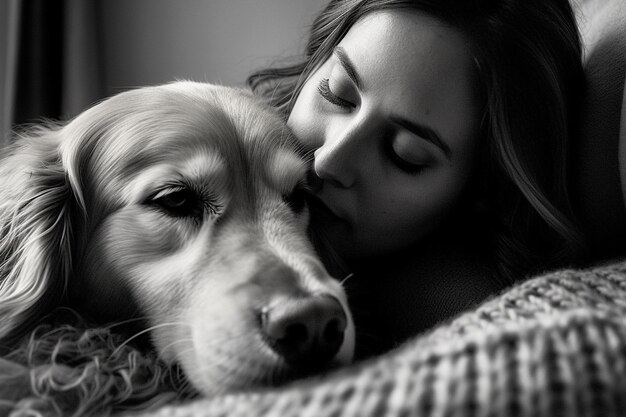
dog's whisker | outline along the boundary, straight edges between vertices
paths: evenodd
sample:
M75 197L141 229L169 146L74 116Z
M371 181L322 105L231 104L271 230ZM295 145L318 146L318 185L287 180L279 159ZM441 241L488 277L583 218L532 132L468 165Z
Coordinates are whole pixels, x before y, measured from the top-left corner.
M207 350L222 346L227 342L231 343L246 339L253 335L254 331L250 330L235 335L231 334L222 335L222 337L216 338L215 337L211 339L210 343L204 344L200 347L194 344L194 340L191 338L186 338L174 341L164 346L159 350L164 353L174 346L188 344L188 348L176 352L176 354L179 358L195 351L200 348L204 350Z
M171 322L167 323L162 323L157 325L151 326L136 333L128 338L121 344L120 344L112 354L114 357L119 351L119 350L125 346L133 340L139 337L156 329L171 326L189 326L188 323L182 322Z
M134 322L140 322L149 320L149 316L139 316L141 317L136 317L127 319L125 320L113 322L105 326L102 327L110 330L116 327L120 327Z
M354 276L354 273L349 273L347 276L340 281L340 284L343 285L351 278Z
M249 338L254 335L254 331L250 330L251 331L245 331L239 334L229 334L221 335L221 337L214 337L207 343L202 344L201 349L211 349L215 347L222 347L225 343L230 342L230 343L235 342ZM174 345L181 343L190 343L193 347L190 349L195 349L194 340L190 338L185 339L177 340L163 347L162 351Z
M161 348L164 351L166 351L172 347L179 344L183 344L188 343L192 344L193 342L194 341L190 338L185 338L183 339L177 340L170 343L166 345Z

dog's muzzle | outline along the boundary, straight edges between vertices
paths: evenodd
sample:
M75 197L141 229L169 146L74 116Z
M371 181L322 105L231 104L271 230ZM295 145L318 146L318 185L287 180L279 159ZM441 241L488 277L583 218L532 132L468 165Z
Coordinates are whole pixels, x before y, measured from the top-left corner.
M329 295L317 295L290 299L262 310L261 317L262 332L271 348L282 357L287 364L297 370L305 372L309 369L318 369L326 367L331 364L342 345L347 324L347 317L341 304L336 298Z

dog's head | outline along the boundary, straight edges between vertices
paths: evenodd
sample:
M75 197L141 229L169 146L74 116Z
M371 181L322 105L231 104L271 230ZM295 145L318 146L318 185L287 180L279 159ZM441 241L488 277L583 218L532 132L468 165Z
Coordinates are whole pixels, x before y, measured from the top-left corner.
M10 341L56 305L67 303L106 321L120 321L135 317L145 317L155 347L163 360L180 364L191 382L204 394L214 394L259 383L270 383L294 371L350 360L353 347L353 326L343 291L320 264L306 236L307 211L302 190L307 165L298 153L298 146L279 116L242 91L199 83L181 82L163 86L144 88L119 94L88 110L63 127L41 129L38 134L21 138L0 164L0 340Z

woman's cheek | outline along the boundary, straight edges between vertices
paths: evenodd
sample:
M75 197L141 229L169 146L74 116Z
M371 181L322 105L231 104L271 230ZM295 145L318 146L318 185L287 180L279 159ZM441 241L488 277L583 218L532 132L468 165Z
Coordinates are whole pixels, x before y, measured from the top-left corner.
M398 222L400 228L404 227L408 230L414 231L436 228L443 223L457 205L467 185L467 180L464 176L462 171L454 169L448 166L430 167L413 179L417 185L412 188L408 186L396 193L397 199L390 199L387 207L390 212L395 212L398 218L404 220Z
M301 143L310 148L315 149L323 145L324 141L323 133L323 129L327 122L314 84L315 84L311 78L305 85L301 91L287 120L287 124Z

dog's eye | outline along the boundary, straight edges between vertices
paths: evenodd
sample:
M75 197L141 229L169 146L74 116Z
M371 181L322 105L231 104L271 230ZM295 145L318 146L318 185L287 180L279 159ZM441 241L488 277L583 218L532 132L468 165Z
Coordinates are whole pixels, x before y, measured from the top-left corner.
M290 194L283 196L283 200L287 203L294 213L299 214L303 211L306 205L307 187L303 184L297 184Z
M181 217L188 217L201 218L204 213L204 202L193 190L185 189L163 191L154 196L151 200L151 203L162 209L172 216Z

